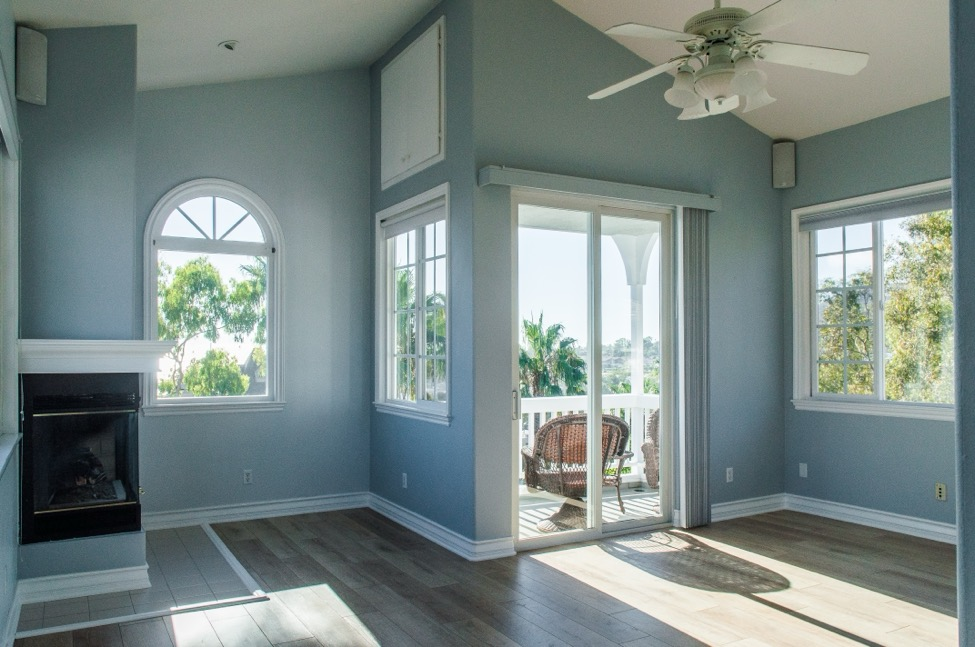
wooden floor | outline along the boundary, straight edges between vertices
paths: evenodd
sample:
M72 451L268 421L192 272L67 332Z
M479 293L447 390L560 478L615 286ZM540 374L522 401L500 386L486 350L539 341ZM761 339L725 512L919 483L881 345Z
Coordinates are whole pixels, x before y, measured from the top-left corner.
M681 647L699 645L956 645L954 550L952 546L790 512L779 512L725 522L691 532L672 530L623 536L612 539L520 554L516 557L478 563L468 563L367 509L217 525L218 534L271 596L269 601L21 640L16 647L197 645L250 646L378 645L612 645Z

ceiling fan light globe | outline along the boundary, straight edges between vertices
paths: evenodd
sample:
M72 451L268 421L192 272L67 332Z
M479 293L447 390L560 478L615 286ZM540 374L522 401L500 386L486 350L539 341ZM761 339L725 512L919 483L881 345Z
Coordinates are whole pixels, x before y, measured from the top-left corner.
M774 97L770 96L766 89L763 88L756 93L749 95L747 95L745 101L745 106L742 112L746 113L765 106L775 101Z
M735 74L730 83L731 90L735 93L746 96L750 96L758 93L765 89L767 81L767 73L757 68L753 59L747 56L739 59L735 64Z
M679 108L689 108L701 102L701 98L691 89L679 89L674 87L669 89L664 93L664 97L669 105Z
M708 116L709 114L704 100L699 99L698 103L695 104L684 109L677 118L679 120L687 120L696 119Z
M694 74L685 67L687 66L682 66L677 73L672 87L664 93L664 97L667 102L674 107L685 108L692 106L699 102L701 99L694 91Z
M718 101L727 99L736 94L731 88L731 82L735 74L734 69L731 65L718 67L708 66L698 72L694 85L695 92L702 97L710 101Z
M732 95L731 97L723 98L713 101L708 101L706 106L707 112L711 115L721 114L732 111L739 106L740 101L738 95Z

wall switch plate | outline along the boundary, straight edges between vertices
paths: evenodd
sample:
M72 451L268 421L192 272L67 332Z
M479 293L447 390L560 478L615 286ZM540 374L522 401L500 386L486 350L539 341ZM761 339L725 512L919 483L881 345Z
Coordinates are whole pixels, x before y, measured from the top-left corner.
M807 465L806 463L799 463L799 477L802 478L807 478L808 474Z
M935 483L935 496L936 500L943 501L947 501L947 485L943 483Z
M728 467L727 469L726 467L726 482L729 483L733 482L734 475L732 467Z
M405 489L408 487L407 474L406 472L402 473L402 488Z

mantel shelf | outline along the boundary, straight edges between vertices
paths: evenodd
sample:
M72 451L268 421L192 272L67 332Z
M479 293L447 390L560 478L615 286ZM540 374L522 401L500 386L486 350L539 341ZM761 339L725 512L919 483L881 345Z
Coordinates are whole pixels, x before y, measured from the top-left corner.
M174 346L173 341L117 340L78 340L22 339L18 341L19 351L19 373L153 373L157 371L159 359Z

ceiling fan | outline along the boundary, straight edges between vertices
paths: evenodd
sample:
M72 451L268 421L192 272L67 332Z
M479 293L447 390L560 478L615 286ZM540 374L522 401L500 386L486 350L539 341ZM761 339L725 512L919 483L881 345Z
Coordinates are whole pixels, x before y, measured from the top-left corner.
M752 14L744 9L720 6L720 0L715 0L714 8L692 16L686 23L683 32L633 23L622 24L608 29L606 34L672 41L682 44L688 53L589 95L589 99L602 99L658 75L677 68L674 85L663 95L669 104L683 109L678 119L693 119L727 112L740 106L740 97L744 97L744 113L775 102L766 89L767 74L756 65L757 60L853 76L864 68L869 58L868 53L765 40L762 35L805 15L833 4L836 0L779 0Z

